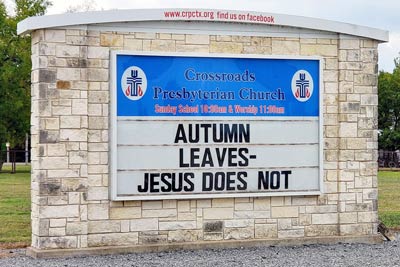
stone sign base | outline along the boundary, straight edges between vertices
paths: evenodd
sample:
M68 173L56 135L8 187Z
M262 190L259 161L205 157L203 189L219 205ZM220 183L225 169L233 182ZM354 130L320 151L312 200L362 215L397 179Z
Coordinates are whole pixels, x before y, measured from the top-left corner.
M263 246L294 246L314 244L354 243L375 244L383 242L383 239L381 235L372 235L368 236L357 236L335 237L327 237L299 238L259 240L234 240L214 242L191 242L167 244L138 245L132 246L124 246L102 247L71 249L61 249L43 250L32 247L27 248L26 254L34 258L47 258L70 257L83 256L106 255L137 253L153 253L165 251L190 250L207 249L217 249L258 247Z

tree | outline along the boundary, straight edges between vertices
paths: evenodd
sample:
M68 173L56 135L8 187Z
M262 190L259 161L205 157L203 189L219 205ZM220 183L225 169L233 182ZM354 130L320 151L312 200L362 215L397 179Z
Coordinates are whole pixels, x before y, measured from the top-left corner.
M378 97L379 101L378 108L378 126L380 131L379 142L379 149L394 150L400 149L400 56L394 60L395 64L395 68L392 73L384 72L379 72L378 85Z
M72 5L68 7L66 12L69 13L86 12L93 11L97 10L97 7L95 2L93 1L95 0L88 0L83 3L84 4L76 5Z
M25 139L25 135L29 132L30 122L30 104L31 50L31 41L29 36L17 36L17 23L26 18L32 16L43 15L50 4L49 0L15 0L15 15L11 15L7 13L4 2L0 0L0 149L6 142L10 142L11 147L22 145Z

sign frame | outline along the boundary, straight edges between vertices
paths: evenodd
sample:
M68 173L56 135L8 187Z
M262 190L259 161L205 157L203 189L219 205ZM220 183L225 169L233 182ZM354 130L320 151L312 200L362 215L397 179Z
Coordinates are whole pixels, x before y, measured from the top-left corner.
M324 93L323 70L324 57L318 56L300 56L245 54L230 54L214 53L216 54L200 53L156 52L151 52L124 50L110 50L110 67L109 71L110 83L109 87L110 93L109 138L109 192L111 201L148 200L189 199L202 199L242 197L260 197L283 196L301 196L320 195L324 193L324 178L323 153L324 149L323 144L323 97ZM319 190L302 191L272 192L265 192L221 193L185 194L175 193L177 194L154 195L118 196L117 189L117 91L117 55L148 56L155 56L166 57L170 56L177 57L220 58L247 59L277 59L300 60L315 60L319 61L319 108L318 121L319 153L318 157L319 167ZM143 119L147 117L133 116L131 118L139 121L150 120L189 121L204 120L204 117L200 116L184 117L186 116L174 117L162 117L152 116L151 119ZM263 120L258 117L240 116L227 118L223 119L228 121L241 120L253 121L251 120ZM292 118L290 117L269 117L268 120L280 120L283 118ZM218 117L210 116L206 119L211 120ZM305 117L299 117L295 120L301 120Z

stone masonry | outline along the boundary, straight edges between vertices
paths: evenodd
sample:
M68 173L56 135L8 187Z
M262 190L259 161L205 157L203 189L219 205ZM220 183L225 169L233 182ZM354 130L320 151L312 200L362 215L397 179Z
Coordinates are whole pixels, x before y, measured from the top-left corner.
M377 41L358 37L338 34L331 38L262 37L226 35L201 35L133 32L112 32L66 28L32 31L32 246L39 249L76 248L230 240L269 240L311 237L364 236L376 234L377 226ZM210 53L319 56L323 57L324 112L324 194L319 196L267 197L188 200L138 201L121 201L113 202L109 200L109 175L110 51L115 49L134 51Z

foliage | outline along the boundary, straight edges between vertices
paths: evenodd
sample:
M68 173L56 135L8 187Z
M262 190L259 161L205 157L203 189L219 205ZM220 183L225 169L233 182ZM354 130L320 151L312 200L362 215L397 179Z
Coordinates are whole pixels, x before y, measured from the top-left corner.
M68 7L66 12L69 13L86 12L93 11L97 10L97 6L95 1L93 0L87 0L82 3L83 4L75 5L71 5Z
M15 0L16 7L14 15L8 15L4 2L0 1L0 145L7 141L11 143L11 147L21 145L24 141L26 133L29 132L30 120L30 91L31 61L30 36L17 36L17 23L22 20L30 16L43 15L50 4L47 0Z
M379 101L378 108L379 117L378 122L380 132L379 141L379 149L394 150L400 149L400 58L395 58L395 68L393 73L383 72L379 72L378 85L378 97Z

